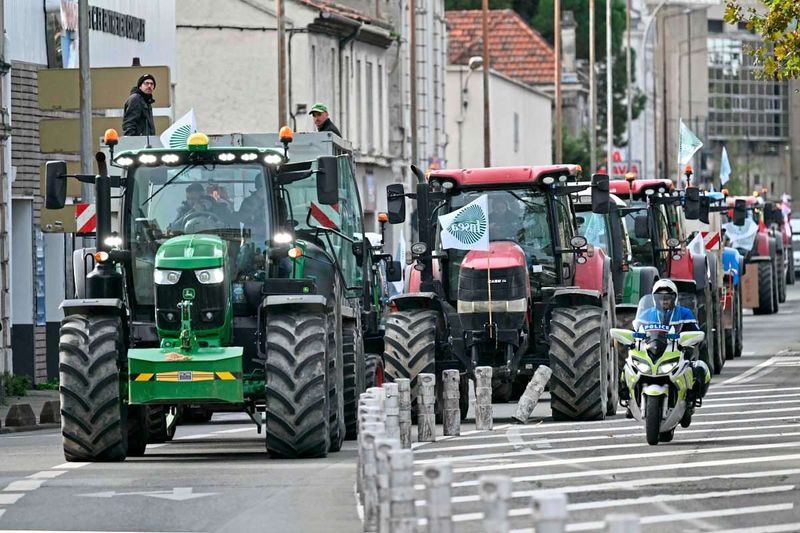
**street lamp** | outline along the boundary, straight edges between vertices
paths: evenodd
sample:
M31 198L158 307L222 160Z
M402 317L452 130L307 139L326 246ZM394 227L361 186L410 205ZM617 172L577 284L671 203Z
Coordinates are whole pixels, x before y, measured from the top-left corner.
M467 100L468 90L468 82L470 77L473 72L479 69L483 66L483 58L480 56L474 56L469 59L468 66L468 70L466 75L462 81L460 89L460 113L457 120L458 128L458 164L459 168L463 168L463 123L465 119L465 112L468 104Z

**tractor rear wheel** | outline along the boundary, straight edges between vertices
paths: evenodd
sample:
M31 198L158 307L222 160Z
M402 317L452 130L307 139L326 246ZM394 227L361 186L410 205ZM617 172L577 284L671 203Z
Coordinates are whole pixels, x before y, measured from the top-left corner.
M756 263L758 272L758 282L759 304L753 311L755 315L771 314L776 312L775 305L773 283L773 268L771 262L764 261Z
M148 444L164 443L169 440L166 412L167 408L160 406L148 406L146 408L147 414Z
M346 436L346 421L344 413L344 377L343 362L338 347L342 345L341 331L337 326L336 313L328 313L327 349L328 371L329 418L330 440L329 452L339 452Z
M266 386L266 448L270 455L289 458L323 457L327 455L330 444L329 382L335 377L330 375L327 362L327 317L325 313L317 312L288 311L270 313L267 318L266 336L267 356L265 364Z
M788 267L786 270L786 283L789 285L795 285L795 277L796 275L794 267L794 254L793 245L785 251L788 257Z
M555 420L600 420L606 417L608 399L606 382L608 351L610 345L608 317L601 307L587 306L557 308L553 310L550 325L550 363L552 371L550 386L552 415Z
M129 405L127 408L127 441L128 445L127 454L128 457L136 457L143 456L150 438L149 415L149 408L145 405Z
M773 259L772 263L772 267L773 299L773 305L774 311L776 314L779 310L779 292L778 271L777 263Z
M411 380L411 391L412 413L417 413L418 381L418 375L422 373L435 373L436 336L438 317L436 311L424 310L407 310L392 313L387 320L384 339L385 347L385 369L387 378L394 380L401 378L407 378ZM437 376L436 383L440 383L441 377Z
M717 368L716 359L713 330L713 313L709 305L713 305L707 283L704 290L697 292L697 314L698 326L705 334L705 340L701 343L699 351L699 357L708 367L713 374L718 374L722 368Z
M734 357L738 358L742 356L743 348L743 307L741 289L741 280L740 283L735 289L734 293L736 302L734 319L737 325L735 340Z
M384 363L382 357L377 354L367 354L365 357L365 362L364 381L365 385L364 390L374 387L382 387L384 382Z
M127 410L121 395L119 364L124 360L122 321L116 316L98 316L70 315L62 320L60 328L59 353L59 370L63 452L67 461L123 461L128 453L128 435Z
M779 303L786 303L786 283L787 285L786 265L784 257L782 253L777 256L776 266L777 270L778 290L778 295Z
M361 332L357 323L349 322L343 324L342 336L343 342L344 382L344 412L346 429L345 436L346 440L353 440L357 438L357 407L359 395L365 390L365 362Z

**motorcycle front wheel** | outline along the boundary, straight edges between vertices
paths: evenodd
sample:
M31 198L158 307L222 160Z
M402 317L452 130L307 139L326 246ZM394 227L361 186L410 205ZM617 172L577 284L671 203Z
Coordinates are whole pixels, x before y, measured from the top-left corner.
M662 419L664 396L647 396L645 402L645 425L647 442L651 445L657 445L659 442L661 419Z

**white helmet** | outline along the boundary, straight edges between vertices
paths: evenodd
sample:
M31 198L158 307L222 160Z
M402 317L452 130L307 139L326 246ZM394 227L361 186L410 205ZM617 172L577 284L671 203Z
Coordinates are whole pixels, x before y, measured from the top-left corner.
M659 279L654 285L651 292L654 294L657 292L667 290L673 294L677 297L678 295L678 291L677 287L674 282L668 279Z

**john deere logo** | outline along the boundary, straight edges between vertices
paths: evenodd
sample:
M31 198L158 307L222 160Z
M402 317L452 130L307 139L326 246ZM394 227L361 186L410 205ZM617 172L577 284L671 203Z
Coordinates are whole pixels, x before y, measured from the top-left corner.
M183 299L187 300L191 300L195 299L196 294L195 293L195 289L191 288L184 288L182 293Z
M448 232L464 244L474 244L480 241L487 230L487 221L486 216L482 209L477 205L473 205L466 208L457 215L447 229Z

